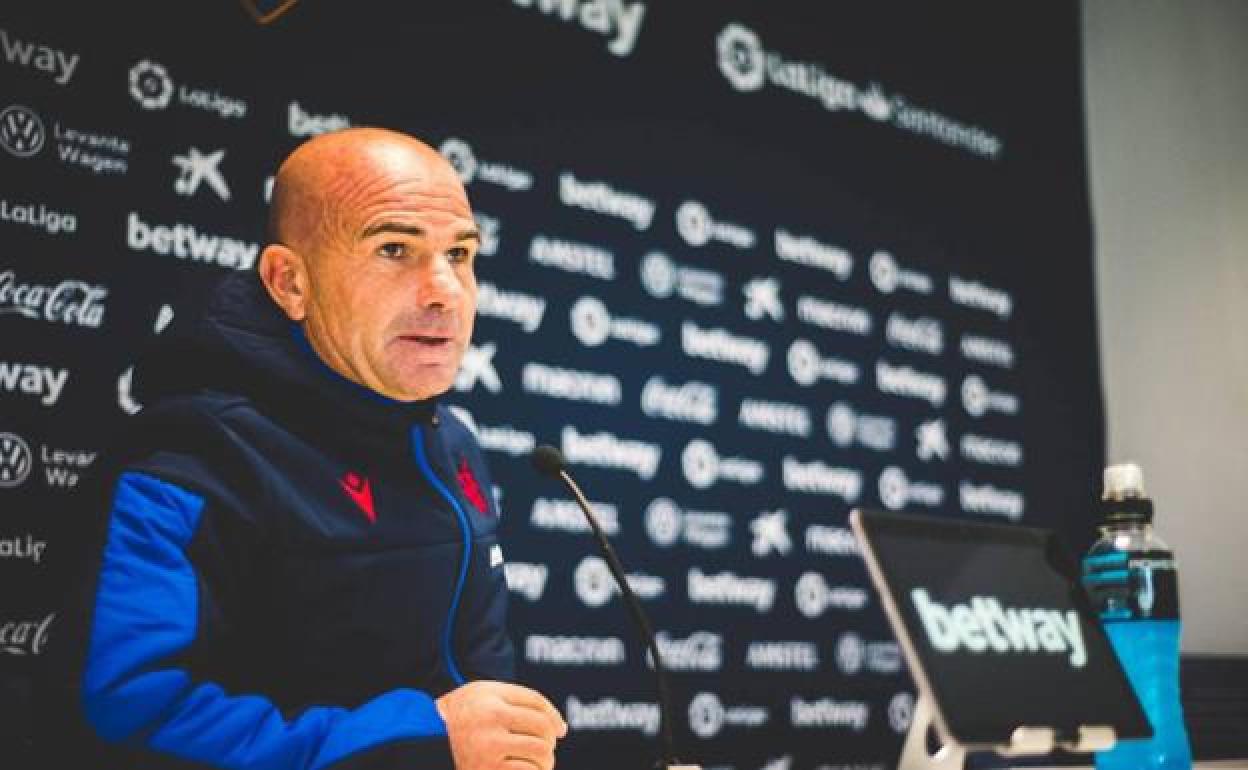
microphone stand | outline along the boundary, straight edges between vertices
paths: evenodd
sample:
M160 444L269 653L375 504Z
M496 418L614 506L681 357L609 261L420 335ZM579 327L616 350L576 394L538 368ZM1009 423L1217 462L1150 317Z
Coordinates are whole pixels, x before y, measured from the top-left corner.
M564 469L560 468L557 474L569 488L586 518L606 558L609 568L619 587L629 610L641 632L645 644L653 660L660 710L660 730L663 749L663 756L657 766L657 770L702 770L696 765L682 764L676 759L671 721L671 704L669 687L654 632L626 578L623 568L608 539L592 512L588 502L578 485Z

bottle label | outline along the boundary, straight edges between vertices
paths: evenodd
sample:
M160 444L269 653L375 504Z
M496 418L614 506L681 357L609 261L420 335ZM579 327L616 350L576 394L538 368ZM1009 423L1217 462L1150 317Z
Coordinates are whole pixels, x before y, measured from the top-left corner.
M1177 571L1173 555L1166 551L1156 550L1130 553L1119 551L1090 556L1084 559L1082 581L1094 607L1099 613L1102 620L1175 620L1179 618Z

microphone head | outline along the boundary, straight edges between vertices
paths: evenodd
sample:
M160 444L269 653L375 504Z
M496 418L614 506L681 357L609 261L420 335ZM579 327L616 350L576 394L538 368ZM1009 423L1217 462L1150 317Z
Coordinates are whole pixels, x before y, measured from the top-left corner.
M548 445L540 445L534 449L531 455L531 459L534 467L543 474L551 477L558 478L560 473L565 467L565 460L561 452L555 447Z

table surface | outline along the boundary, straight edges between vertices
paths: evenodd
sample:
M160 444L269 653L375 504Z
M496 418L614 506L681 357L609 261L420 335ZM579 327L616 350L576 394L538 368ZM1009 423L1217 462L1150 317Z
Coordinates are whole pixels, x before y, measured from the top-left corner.
M1248 758L1242 759L1206 759L1192 765L1192 770L1248 770ZM1023 768L1020 770L1093 770L1091 765L1068 765L1063 768Z

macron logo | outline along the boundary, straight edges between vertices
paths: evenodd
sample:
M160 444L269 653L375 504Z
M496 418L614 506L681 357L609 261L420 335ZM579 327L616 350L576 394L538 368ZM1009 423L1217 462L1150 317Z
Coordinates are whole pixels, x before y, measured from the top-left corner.
M953 653L962 648L973 654L984 654L988 652L1023 654L1054 654L1067 653L1071 668L1081 668L1087 663L1087 654L1077 614L1074 610L1063 611L1043 608L1003 608L999 600L993 597L976 596L966 603L947 606L931 599L925 589L918 588L911 590L911 597L932 647L942 653Z

